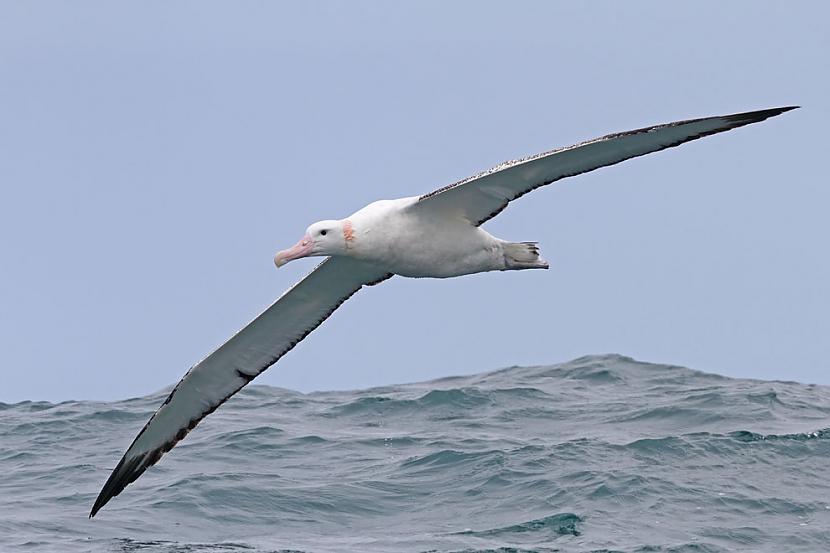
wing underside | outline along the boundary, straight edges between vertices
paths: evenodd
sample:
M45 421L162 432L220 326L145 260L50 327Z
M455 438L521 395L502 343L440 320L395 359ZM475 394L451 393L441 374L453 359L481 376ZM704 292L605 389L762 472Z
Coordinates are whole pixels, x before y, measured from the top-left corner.
M188 371L140 432L104 485L90 512L90 519L113 497L117 495L185 437L200 421L290 350L334 312L337 308L363 286L377 284L393 275L353 258L328 258L301 281L291 288L266 310L224 344Z
M499 213L512 201L535 189L561 179L590 171L742 126L758 122L796 108L791 106L736 114L681 121L614 134L518 160L505 162L487 171L421 196L414 208L438 210L450 216L462 217L475 226L479 226Z

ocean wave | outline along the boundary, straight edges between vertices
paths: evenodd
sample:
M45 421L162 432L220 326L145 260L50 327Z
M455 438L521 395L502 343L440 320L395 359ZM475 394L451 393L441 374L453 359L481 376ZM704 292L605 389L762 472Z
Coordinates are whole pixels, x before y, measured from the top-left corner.
M368 552L707 551L830 551L830 485L825 474L830 451L830 388L796 383L731 379L675 366L643 363L620 355L585 356L560 365L510 368L480 374L357 391L304 394L255 384L234 397L91 521L86 516L93 499L123 451L166 395L166 391L118 402L26 402L0 405L0 551L294 552L364 551Z

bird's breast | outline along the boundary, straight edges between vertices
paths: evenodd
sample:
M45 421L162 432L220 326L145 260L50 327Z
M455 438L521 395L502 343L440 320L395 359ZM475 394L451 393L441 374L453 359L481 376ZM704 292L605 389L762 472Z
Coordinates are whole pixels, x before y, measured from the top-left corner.
M455 221L439 218L429 218L409 213L399 213L394 216L378 220L362 228L355 222L356 234L353 250L354 255L378 265L389 272L403 276L444 278L500 269L504 266L500 242L485 231L464 221Z

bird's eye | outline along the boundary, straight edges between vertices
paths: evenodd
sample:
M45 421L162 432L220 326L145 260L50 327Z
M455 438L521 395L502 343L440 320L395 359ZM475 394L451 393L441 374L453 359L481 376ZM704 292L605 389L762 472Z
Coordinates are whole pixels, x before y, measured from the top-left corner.
M327 230L321 230L320 233L323 237L324 236L327 234Z

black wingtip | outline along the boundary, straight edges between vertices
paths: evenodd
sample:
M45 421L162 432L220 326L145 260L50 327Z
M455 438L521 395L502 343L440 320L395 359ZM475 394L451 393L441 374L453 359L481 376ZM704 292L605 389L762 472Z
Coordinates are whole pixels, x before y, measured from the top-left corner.
M106 484L97 497L93 505L89 514L89 519L92 519L103 506L115 495L117 495L118 491L114 494L110 492L112 491L109 486ZM111 475L110 480L113 479Z
M92 519L97 513L109 500L113 495L109 493L109 487L110 481L114 475L114 474L110 476L108 481L99 493L93 505L89 514L89 519Z
M787 106L775 108L771 108L767 110L761 110L763 111L775 112L771 114L775 115L796 109L798 109L802 106L797 105L793 105L791 106Z
M105 487L99 494L89 514L89 519L93 518L102 507L113 497L118 494L122 490L119 490L114 493L110 490Z
M89 519L92 519L106 502L106 500L102 500L101 496L99 495L90 512L88 516Z
M148 465L142 464L143 456L133 457L128 462L126 453L104 485L96 499L90 512L89 519L93 518L96 514L112 497L116 496L130 483L137 479L144 471Z
M727 116L726 119L732 122L743 124L747 124L761 121L801 107L802 106L787 106L783 107L780 107L754 111L735 114Z

